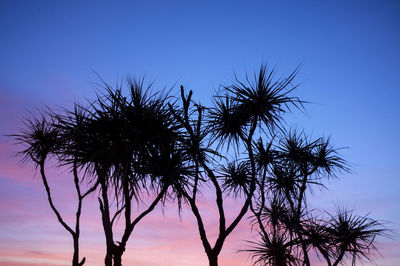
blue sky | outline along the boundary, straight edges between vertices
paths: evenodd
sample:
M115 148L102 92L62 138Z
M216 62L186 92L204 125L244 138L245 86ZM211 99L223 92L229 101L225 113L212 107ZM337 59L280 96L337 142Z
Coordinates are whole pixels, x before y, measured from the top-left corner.
M128 75L145 75L160 87L178 84L194 90L194 97L206 104L220 84L228 84L233 81L233 73L254 72L263 61L278 68L277 75L284 75L300 64L301 68L297 80L302 85L295 91L301 98L311 102L306 107L306 113L297 112L288 117L288 123L296 126L317 137L321 135L330 136L336 147L349 147L341 152L352 166L354 171L328 183L329 191L315 191L316 205L332 205L339 202L355 208L363 214L372 211L374 218L389 221L395 233L400 234L400 184L399 180L400 164L399 114L400 82L400 1L178 1L120 1L116 2L94 1L63 2L59 1L0 1L0 125L1 135L15 132L22 123L22 119L28 110L45 105L54 106L69 106L75 101L94 96L94 82L98 82L97 73L106 81L112 83L122 80ZM20 192L25 190L13 181L29 174L29 169L20 170L17 160L9 155L16 149L7 138L1 136L0 173L2 185ZM395 257L400 264L399 254L390 253L386 263L391 264ZM4 193L0 197L10 199L10 193ZM397 237L390 242L399 245ZM48 212L46 201L42 207Z

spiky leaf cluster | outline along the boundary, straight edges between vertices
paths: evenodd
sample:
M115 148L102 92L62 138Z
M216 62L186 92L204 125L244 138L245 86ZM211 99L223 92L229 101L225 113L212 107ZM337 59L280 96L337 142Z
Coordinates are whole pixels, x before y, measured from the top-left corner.
M370 218L354 215L351 211L339 210L337 215L331 215L329 219L315 218L312 214L316 211L307 209L306 192L313 186L323 186L321 177L330 177L339 172L349 170L347 164L339 155L337 150L330 145L329 139L319 138L312 140L306 137L304 133L297 133L292 131L279 139L276 144L265 147L261 143L257 143L258 158L264 158L262 162L270 162L261 168L267 170L264 176L265 186L259 186L259 198L255 201L258 209L253 211L254 217L253 221L259 224L261 238L257 244L258 249L252 249L256 265L262 257L265 265L278 265L276 261L283 261L278 257L283 254L275 254L273 248L269 243L273 243L277 235L291 243L289 253L284 253L287 259L295 257L305 265L309 265L308 253L312 248L325 259L329 265L337 265L347 259L351 259L353 266L357 260L371 259L371 251L375 250L374 241L377 236L384 235L385 231L379 222ZM274 253L276 262L272 260Z
M235 197L243 193L248 193L251 180L251 175L249 169L249 163L245 161L237 162L235 161L230 163L226 166L222 166L221 173L221 177L223 181L222 187L224 191L227 191L228 195L232 193Z
M46 112L41 112L38 117L35 116L31 119L25 121L25 128L21 130L19 134L11 135L13 137L21 144L25 146L25 149L18 154L23 157L23 161L29 160L33 160L37 164L44 161L48 156L48 155L56 153L60 145L59 133L58 129L54 127L51 117L50 118Z
M221 95L216 96L214 100L214 106L209 113L209 119L210 129L219 144L227 143L228 146L233 143L237 146L238 142L253 134L257 127L262 128L266 127L271 132L280 127L283 120L283 115L293 107L297 108L301 108L303 103L300 99L289 95L296 86L291 84L297 72L292 72L288 77L274 80L274 70L270 71L267 69L266 65L262 65L258 74L254 76L254 80L250 81L246 76L246 82L241 82L237 77L235 83L230 86L225 86Z
M298 265L302 265L300 260L297 255L293 253L293 249L298 243L289 239L286 235L278 234L273 235L270 239L266 237L262 234L260 234L261 241L256 242L248 241L252 246L251 248L244 251L250 252L253 259L254 265L258 265L263 266L263 265L284 266L291 265L295 266Z

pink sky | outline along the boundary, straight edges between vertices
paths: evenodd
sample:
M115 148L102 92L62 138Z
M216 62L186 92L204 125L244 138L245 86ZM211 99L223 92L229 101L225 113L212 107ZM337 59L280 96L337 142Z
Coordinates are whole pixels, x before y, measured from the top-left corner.
M0 193L0 207L2 211L0 218L0 264L6 266L27 265L70 265L72 251L72 241L68 234L58 223L49 206L38 174L35 175L31 165L27 164L21 167L17 159L9 156L17 147L2 142L1 146L2 165L0 175L0 181L2 185ZM207 265L207 260L198 235L196 223L188 208L184 208L180 219L177 212L176 205L168 203L163 213L160 206L139 224L132 235L123 258L124 265L163 266L198 266ZM80 251L87 259L86 265L102 265L105 247L101 222L95 194L85 201L82 217ZM244 241L255 239L256 231L251 232L247 217L239 225L228 239L220 256L220 265L232 266L251 265L251 260L248 253L237 251L249 245ZM72 179L64 172L59 173L54 167L50 167L48 176L56 204L59 208L64 218L71 223L71 219L75 205L75 198L71 193ZM217 227L217 218L212 193L206 200L202 197L199 205L204 216L208 235L215 239ZM400 261L397 251L400 247L399 243L392 243L379 239L384 243L378 243L379 251L384 255L384 259L377 253L375 259L378 265L385 265L389 266ZM240 201L236 202L228 200L225 206L230 212L230 216L237 211ZM314 265L324 265L316 260Z

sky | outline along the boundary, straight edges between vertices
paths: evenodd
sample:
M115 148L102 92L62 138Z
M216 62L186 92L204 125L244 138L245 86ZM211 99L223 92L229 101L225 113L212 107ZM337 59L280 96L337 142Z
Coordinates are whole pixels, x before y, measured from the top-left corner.
M123 80L128 76L145 76L160 88L171 88L176 94L179 84L193 90L195 99L207 105L220 84L230 84L235 74L252 73L264 62L277 67L277 73L285 75L301 64L301 68L296 80L300 85L294 93L308 102L305 112L295 112L287 117L288 125L302 129L313 136L329 136L336 147L347 147L340 152L352 167L352 173L341 175L325 183L327 190L314 190L309 199L314 208L333 210L337 204L347 206L360 215L368 215L383 222L387 228L392 230L392 237L376 239L380 254L373 254L377 265L400 265L400 155L399 122L400 74L400 3L396 1L144 1L11 1L1 0L0 6L0 264L8 266L27 265L69 265L72 255L71 238L57 222L49 207L39 175L30 163L22 165L14 154L22 148L4 135L16 133L23 125L23 117L29 117L29 111L48 106L52 108L71 107L75 101L83 101L94 96L99 77L112 84ZM176 205L170 204L163 210L159 207L139 225L130 240L123 258L125 265L162 266L208 265L192 214L184 208L181 219L177 214ZM87 265L101 265L105 252L105 241L102 231L97 203L94 196L85 202L82 220L81 254L87 258ZM238 252L257 234L248 227L248 220L244 219L228 239L220 257L220 266L252 265L248 253ZM71 181L66 171L59 171L53 166L49 166L49 178L55 197L55 202L69 222L73 214L75 205ZM209 234L215 236L216 211L212 199L202 199L202 212L206 215ZM238 205L234 202L227 202L232 215Z

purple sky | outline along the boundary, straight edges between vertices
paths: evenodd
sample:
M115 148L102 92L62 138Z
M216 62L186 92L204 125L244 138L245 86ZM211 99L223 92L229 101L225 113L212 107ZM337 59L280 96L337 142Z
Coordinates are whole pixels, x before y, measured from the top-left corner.
M336 204L345 205L379 220L387 221L386 226L394 231L393 239L377 239L380 252L375 258L378 265L400 265L400 184L399 179L400 165L399 110L400 89L400 5L398 1L306 1L302 2L276 1L205 1L195 4L183 1L149 1L143 5L121 0L114 4L96 1L64 2L56 1L2 1L0 6L0 265L69 265L72 251L70 238L57 222L48 205L40 179L29 163L22 167L14 154L20 148L3 134L15 134L29 110L47 105L51 107L71 106L74 101L93 97L97 73L110 84L119 81L128 75L144 75L161 87L171 87L175 83L194 90L194 97L206 105L220 84L229 84L233 79L233 71L240 74L254 71L263 61L277 66L279 75L287 73L299 64L303 64L296 80L302 84L295 93L308 102L306 114L298 112L288 116L287 122L315 136L330 136L336 147L349 147L342 150L342 155L350 162L353 172L327 182L328 191L315 190L310 200L313 207L333 209ZM190 212L185 211L180 221L175 206L170 205L163 214L159 208L146 219L132 236L124 260L127 265L206 265L206 257L200 242L194 220ZM99 265L103 259L105 247L96 201L94 197L85 202L81 236L82 254L88 258L88 265ZM245 244L244 240L255 235L244 220L228 240L221 256L221 265L250 265L251 261L246 253L237 253ZM66 173L51 169L50 181L56 195L56 203L68 218L74 213L73 196L68 188L72 185ZM210 199L203 203L202 211L207 214L210 233L212 236L215 209Z

